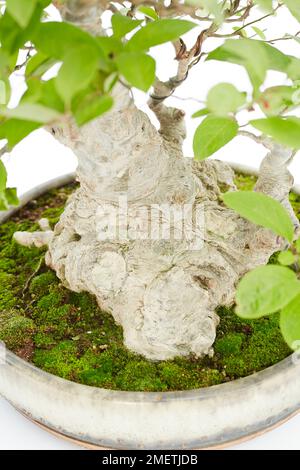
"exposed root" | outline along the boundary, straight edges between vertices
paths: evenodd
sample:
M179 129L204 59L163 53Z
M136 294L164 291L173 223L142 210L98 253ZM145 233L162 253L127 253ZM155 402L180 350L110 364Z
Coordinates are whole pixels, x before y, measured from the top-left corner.
M29 247L34 247L41 248L49 245L52 239L53 239L54 233L49 224L48 219L42 218L38 223L42 231L29 232L25 231L23 232L19 231L14 233L14 240L21 245Z

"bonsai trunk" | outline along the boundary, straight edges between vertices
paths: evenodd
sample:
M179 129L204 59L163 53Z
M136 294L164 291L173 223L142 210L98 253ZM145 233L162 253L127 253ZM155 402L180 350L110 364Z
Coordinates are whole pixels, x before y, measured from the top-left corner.
M70 122L68 126L53 129L54 136L74 151L79 161L77 173L80 187L71 197L63 214L52 235L49 231L26 235L15 234L22 243L40 243L44 233L49 245L46 261L69 289L77 292L86 291L95 295L101 308L111 313L124 330L124 341L128 348L151 359L161 360L192 353L198 355L211 354L218 321L215 311L218 306L232 304L237 281L249 270L266 262L273 253L281 248L283 242L270 231L251 224L223 205L221 191L235 188L232 171L228 165L214 160L198 162L183 157L182 144L185 137L184 115L181 110L166 107L162 101L176 83L174 79L167 83L157 82L150 106L160 122L159 132L151 123L148 116L136 108L126 88L119 84L114 91L115 105L112 111L80 128ZM256 188L280 200L290 212L296 223L288 198L293 179L286 167L292 157L292 151L268 142L270 152L263 162ZM63 12L66 19L92 30L96 30L95 7L84 7ZM181 61L177 78L178 84L187 64Z

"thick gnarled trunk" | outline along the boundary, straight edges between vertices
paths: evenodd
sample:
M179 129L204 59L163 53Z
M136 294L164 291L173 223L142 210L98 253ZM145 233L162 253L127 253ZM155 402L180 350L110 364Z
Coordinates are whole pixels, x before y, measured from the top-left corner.
M78 176L81 186L70 199L50 241L46 260L67 287L77 292L87 291L95 295L101 308L112 313L116 321L123 326L125 343L130 349L151 359L165 359L180 355L197 354L211 354L218 321L215 309L219 306L233 303L236 284L243 274L255 266L266 263L272 253L281 248L281 241L268 230L253 226L223 205L220 190L234 189L233 172L226 164L214 160L198 163L182 156L181 145L184 136L181 112L168 109L169 121L174 120L169 132L166 126L161 134L154 128L145 114L135 108L124 89L120 88L116 107L106 115L79 129L55 130L56 137L73 149L79 159ZM188 238L153 239L146 229L145 208L156 208L150 215L161 219L163 208L177 208L185 204L195 214L204 213L202 246L192 248ZM285 167L292 153L274 145L273 151L264 160L257 188L275 197L288 207L288 193L293 180ZM108 210L118 209L120 196L127 198L128 210L127 225L144 230L145 239L115 237L103 239L103 230L109 223Z
M147 115L136 108L125 88L119 84L115 90L115 106L112 111L79 129L72 123L63 129L54 129L54 136L74 151L78 158L79 164L77 173L80 187L70 199L64 213L52 233L43 236L49 245L46 260L67 287L77 292L86 291L95 295L101 308L110 312L123 328L125 345L130 349L151 359L160 360L191 353L199 355L212 353L218 319L215 310L220 305L230 305L234 299L236 284L243 274L254 267L266 263L271 255L281 247L282 241L268 230L256 227L225 207L221 198L223 188L234 190L233 171L225 164L214 160L198 163L183 157L182 142L185 137L183 114L180 110L166 107L162 102L168 89L180 81L185 72L181 66L177 78L167 84L157 81L150 106L160 122L160 132L152 125ZM257 189L276 198L287 207L296 223L288 199L292 178L286 167L293 152L270 143L271 149L263 163ZM165 208L175 211L184 206L188 209L193 233L197 240L197 218L200 214L201 245L191 247L191 241L184 235L180 238L175 236L177 225L171 217L171 235L169 239L154 236L148 229L148 218L158 226L166 216ZM123 231L129 226L129 237L102 237L111 219L109 213L119 209L120 197L127 200L128 218L124 221L116 220ZM64 11L65 18L91 30L96 28L90 21L95 12L93 6L84 15L75 9ZM16 233L16 238L25 243L40 243L43 232L26 236ZM132 227L143 233L144 240L130 235ZM74 5L81 2L73 0Z

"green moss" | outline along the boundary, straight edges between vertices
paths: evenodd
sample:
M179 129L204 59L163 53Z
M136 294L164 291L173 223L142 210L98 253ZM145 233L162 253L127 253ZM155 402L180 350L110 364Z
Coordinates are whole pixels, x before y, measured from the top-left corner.
M49 293L51 287L57 284L58 282L57 278L54 272L50 271L39 275L38 275L31 281L30 288L30 293L34 295L41 296L43 296Z
M40 328L38 333L35 334L33 338L36 348L49 349L53 346L55 346L56 342L52 335L49 331L49 329L45 328L44 331Z
M157 375L156 364L150 362L145 360L131 360L125 367L118 375L116 379L116 384L118 388L122 388L123 390L134 391L142 390L147 391L160 391L167 390L168 388Z
M48 372L66 379L76 378L77 373L79 365L79 362L77 356L77 348L75 343L71 341L62 341L50 350L37 349L34 354L33 358L33 362L39 367Z
M284 341L279 328L279 314L256 320L242 320L237 316L232 314L232 309L220 308L218 312L221 320L215 345L216 355L214 360L223 365L226 375L233 379L245 376L270 366L282 360L289 355L291 351ZM234 333L229 332L234 330Z
M1 288L0 293L0 311L2 310L9 309L15 307L18 303L18 299L15 295L15 279L13 275L2 271L2 273L0 270L0 284Z
M234 179L235 184L239 190L249 191L253 189L256 182L256 177L251 175L240 174L236 174L236 175Z
M46 371L64 378L88 385L114 389L137 391L152 391L185 390L214 385L245 376L274 364L290 354L290 350L284 342L280 333L277 316L251 321L242 320L235 315L233 308L219 308L218 312L220 319L215 346L215 354L213 358L180 357L170 361L152 362L129 351L123 344L122 328L115 323L111 315L100 310L94 297L85 293L73 293L62 286L54 273L42 263L43 250L20 247L11 239L16 230L33 230L37 228L35 221L42 217L49 217L52 224L56 223L68 196L74 189L74 184L64 188L52 191L32 202L0 227L0 340L4 340L10 349ZM237 174L236 183L240 189L252 189L256 178ZM292 203L299 214L300 198L292 195ZM275 255L271 262L277 262Z
M15 311L12 310L8 311L1 311L0 316L0 340L4 341L8 349L15 350L19 350L23 348L32 338L33 334L35 330L35 326L32 320L21 315Z
M238 333L229 333L222 338L217 340L215 344L214 348L216 352L223 355L223 356L227 356L233 354L234 354L238 355L241 349L243 341L243 335Z

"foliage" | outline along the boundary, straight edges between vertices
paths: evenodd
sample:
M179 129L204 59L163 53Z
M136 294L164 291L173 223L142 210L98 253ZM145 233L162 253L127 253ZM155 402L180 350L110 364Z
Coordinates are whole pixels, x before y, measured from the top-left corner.
M242 318L259 318L263 316L275 313L280 311L280 324L282 333L285 340L292 349L298 350L300 345L300 287L299 270L300 242L299 238L287 251L280 252L276 259L280 265L276 266L269 265L260 267L255 269L246 275L241 281L238 286L236 298L237 302L237 307L236 311Z
M117 11L111 17L111 32L108 37L94 36L78 27L64 22L49 21L44 9L52 3L60 8L67 0L33 0L5 0L3 4L0 22L0 74L1 86L6 88L7 103L11 92L8 78L20 67L18 56L28 51L22 67L28 88L15 110L10 110L4 105L1 109L0 137L7 138L10 149L37 127L47 123L62 122L66 113L73 113L79 126L109 110L114 104L109 96L112 90L106 87L107 81L114 77L113 83L124 79L129 86L148 91L155 79L155 61L149 54L149 48L180 39L182 47L186 48L181 36L193 29L203 41L218 36L226 38L224 43L209 53L206 59L235 63L245 68L253 86L253 93L250 97L243 91L237 90L232 84L221 83L210 90L207 97L207 111L213 117L219 116L235 120L238 129L238 113L243 110L249 110L258 105L269 116L271 107L275 116L298 105L298 80L300 76L300 59L283 54L256 24L263 20L266 10L271 18L281 8L288 8L299 21L299 7L289 0L275 5L271 0L256 0L254 5L246 1L190 0L183 5L171 1L168 7L160 0L152 7L131 1L133 8L124 9L117 0ZM231 140L235 134L232 123L228 135L221 140L220 146L212 145L203 149L204 142L195 137L194 151L197 157L206 158ZM268 70L280 71L290 78L291 84L268 91L262 87ZM282 134L293 134L292 121L281 120L272 134L275 139L280 139ZM56 77L46 80L43 75L56 64L61 64ZM269 120L251 123L268 133ZM203 38L203 19L211 24ZM246 21L252 11L256 18L250 22ZM215 128L222 127L223 121L214 121ZM249 27L255 33L254 38L248 37ZM206 120L195 134L205 130ZM195 57L201 56L199 46L195 51ZM180 18L184 12L191 20ZM298 148L298 143L291 139L292 144Z
M24 248L12 242L12 234L19 229L24 230L32 226L32 220L48 215L54 224L63 210L65 199L75 188L72 186L52 191L38 199L35 204L30 203L10 220L0 226L0 340L4 340L9 348L20 356L46 371L67 379L88 385L114 389L137 391L158 391L185 390L214 385L245 376L269 366L285 358L291 352L281 336L279 325L279 317L276 313L269 318L246 320L235 315L233 308L219 308L220 323L218 327L215 348L215 356L211 358L198 358L194 357L178 358L171 361L152 362L127 350L123 343L122 331L110 315L100 310L92 296L84 293L73 293L61 286L55 274L43 265L38 272L35 272L40 262L41 250ZM236 181L239 188L253 184L253 177L237 176ZM296 198L295 204L300 204L300 198Z
M234 192L228 192L223 195L223 199L227 206L235 210L242 216L254 223L273 230L274 232L292 242L294 234L294 227L290 217L287 211L280 203L269 196L258 192L250 191L244 191L242 192L236 191Z

